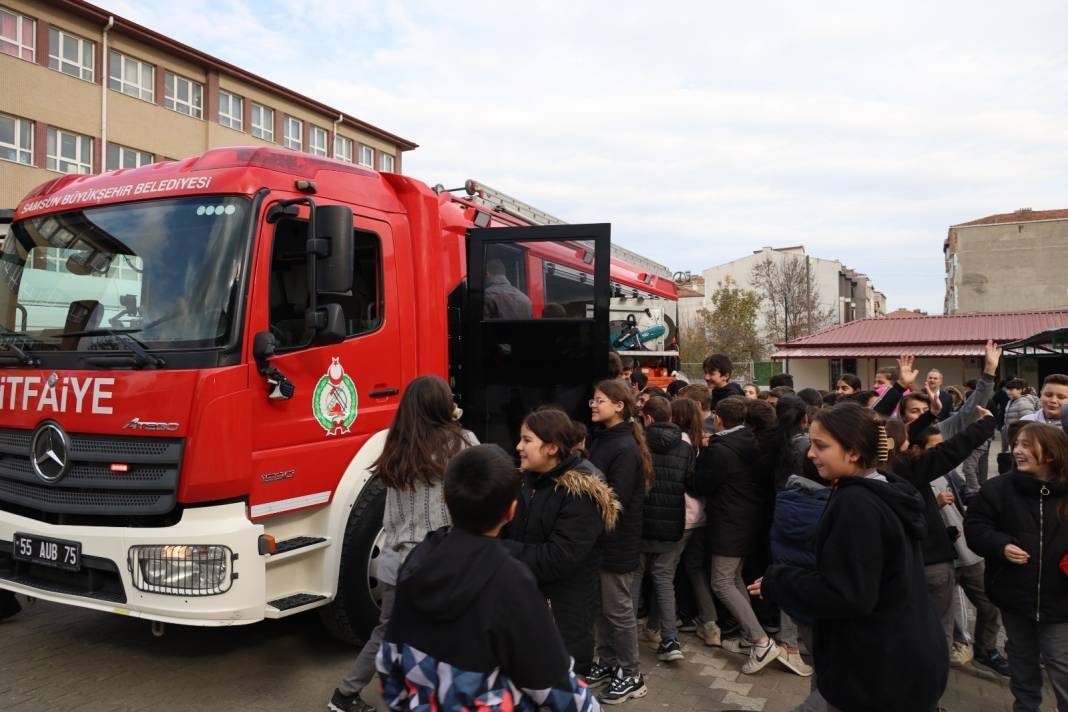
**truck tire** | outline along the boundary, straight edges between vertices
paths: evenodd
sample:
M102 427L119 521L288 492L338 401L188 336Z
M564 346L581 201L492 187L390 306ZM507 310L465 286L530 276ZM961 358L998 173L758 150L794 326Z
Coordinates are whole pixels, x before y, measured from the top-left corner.
M330 604L318 609L322 622L331 636L347 644L358 645L364 642L379 620L380 583L375 576L375 559L379 556L386 495L385 487L376 479L371 479L364 488L350 512L343 539L336 596Z

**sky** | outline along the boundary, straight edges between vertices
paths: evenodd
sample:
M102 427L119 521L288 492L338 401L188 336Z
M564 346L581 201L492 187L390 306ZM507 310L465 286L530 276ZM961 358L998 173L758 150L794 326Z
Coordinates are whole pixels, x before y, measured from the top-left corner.
M403 173L452 188L472 177L570 222L611 222L613 241L680 271L698 272L768 246L804 245L810 255L835 260L868 275L888 299L888 307L942 312L945 273L942 249L948 226L995 213L1068 207L1068 40L1068 3L882 2L537 2L450 3L320 0L304 5L268 0L185 0L179 3L137 0L97 0L97 5L420 144L404 156Z

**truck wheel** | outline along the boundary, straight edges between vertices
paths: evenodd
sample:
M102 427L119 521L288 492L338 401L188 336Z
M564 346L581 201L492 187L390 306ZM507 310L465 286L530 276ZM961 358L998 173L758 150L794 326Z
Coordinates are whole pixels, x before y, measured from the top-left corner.
M362 644L379 620L381 593L381 585L376 576L377 560L380 553L383 535L382 525L387 491L376 478L368 482L351 511L344 534L336 597L330 604L319 609L321 619L328 632L338 640L353 645Z

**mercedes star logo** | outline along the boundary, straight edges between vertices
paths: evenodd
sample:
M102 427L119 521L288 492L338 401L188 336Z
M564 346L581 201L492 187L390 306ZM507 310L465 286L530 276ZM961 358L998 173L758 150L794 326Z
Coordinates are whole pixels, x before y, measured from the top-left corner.
M69 440L66 434L58 424L52 421L44 421L35 431L31 444L31 464L34 471L39 478L46 482L53 483L61 479L68 471Z

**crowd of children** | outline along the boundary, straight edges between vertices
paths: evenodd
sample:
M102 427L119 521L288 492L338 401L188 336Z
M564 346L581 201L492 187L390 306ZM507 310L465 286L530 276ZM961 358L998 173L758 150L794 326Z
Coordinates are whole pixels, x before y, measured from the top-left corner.
M613 358L610 378L591 387L590 430L549 404L526 415L515 449L520 461L459 428L447 384L433 376L417 379L406 390L375 473L387 490L381 620L329 705L338 712L374 709L359 696L377 671L390 709L519 709L590 710L649 694L640 666L639 645L655 645L657 659L670 663L684 657L679 630L693 630L701 643L739 655L741 673L753 676L772 663L813 680L797 711L933 712L945 690L950 665L970 664L1009 678L1016 711L1039 710L1045 670L1061 709L1068 710L1068 455L1068 376L1050 375L1034 399L1018 379L996 385L1000 350L989 342L982 374L957 403L934 371L921 383L912 358L904 355L867 390L856 376L842 375L833 391L797 390L787 374L776 376L769 390L734 383L730 358L715 354L704 361L705 383L649 387ZM1004 444L998 475L989 477L979 461L999 430ZM976 608L974 630L960 604L965 595ZM997 648L1002 625L1007 638L1005 653Z

